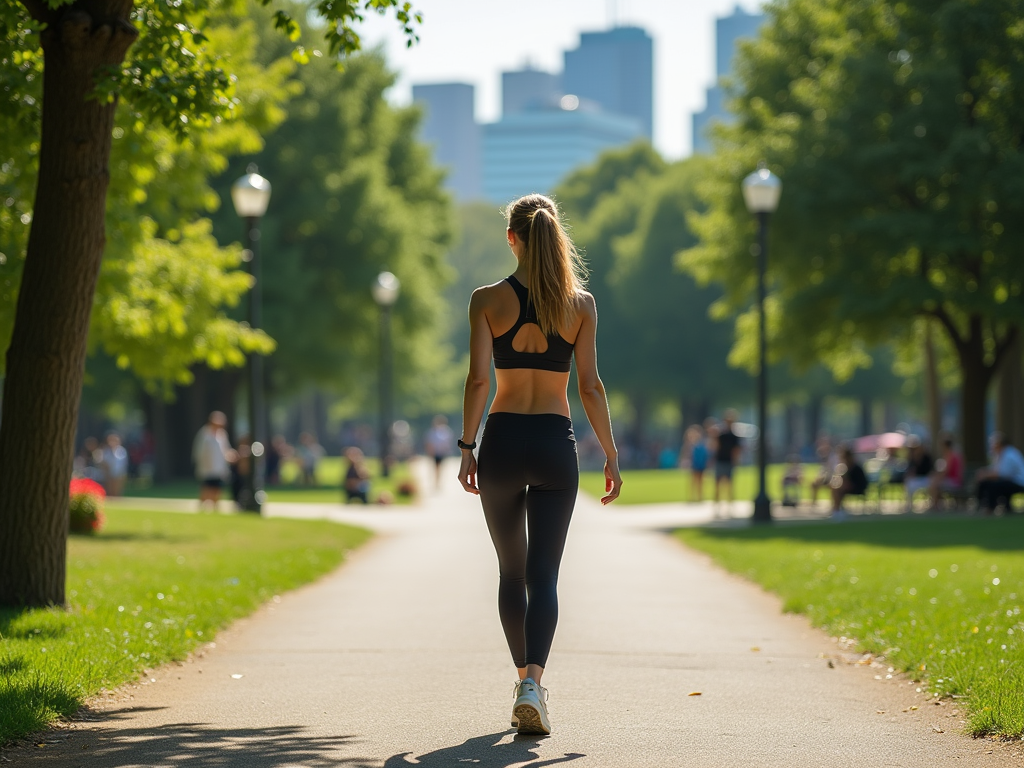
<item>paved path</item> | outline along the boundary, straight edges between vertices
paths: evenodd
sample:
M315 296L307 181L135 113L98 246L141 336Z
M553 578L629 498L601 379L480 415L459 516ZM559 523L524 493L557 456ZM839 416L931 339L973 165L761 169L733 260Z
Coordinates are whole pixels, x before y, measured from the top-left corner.
M606 510L581 496L562 568L561 619L546 678L555 733L549 738L518 737L508 727L513 674L495 610L496 564L475 499L456 490L454 481L419 507L395 511L306 507L305 512L359 521L384 531L341 569L315 584L290 593L220 635L215 646L190 663L160 669L146 682L96 705L94 719L38 748L9 751L10 760L66 768L116 768L190 765L221 768L376 767L419 765L427 768L571 765L575 768L754 768L1003 766L1020 764L1010 750L959 735L960 719L951 705L930 705L904 681L876 681L878 670L842 663L837 646L798 617L780 615L778 600L720 570L644 524L644 512Z

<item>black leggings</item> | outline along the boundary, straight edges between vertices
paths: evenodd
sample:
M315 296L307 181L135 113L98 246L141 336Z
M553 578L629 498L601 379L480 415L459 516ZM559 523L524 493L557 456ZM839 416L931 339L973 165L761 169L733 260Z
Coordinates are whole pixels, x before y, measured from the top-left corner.
M498 557L499 571L498 607L500 619L515 665L520 668L530 664L545 666L557 623L557 582L559 566L578 489L579 474L575 439L570 418L555 414L491 413L487 418L478 456L478 481L486 523Z

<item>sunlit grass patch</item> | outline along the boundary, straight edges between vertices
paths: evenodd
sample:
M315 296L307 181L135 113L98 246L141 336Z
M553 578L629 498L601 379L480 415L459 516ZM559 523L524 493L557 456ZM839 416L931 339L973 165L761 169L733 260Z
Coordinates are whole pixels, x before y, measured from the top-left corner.
M211 640L217 630L281 592L306 583L338 566L349 550L360 545L370 536L365 530L323 521L303 521L245 516L193 515L108 509L106 528L96 536L71 538L68 550L68 608L0 612L0 743L38 729L57 717L73 714L87 696L136 678L142 671L185 656L199 644Z
M616 504L666 503L690 501L693 497L691 487L691 471L678 469L647 469L623 471L623 493ZM737 500L752 500L757 492L757 467L749 465L734 468L733 498ZM766 476L767 488L770 498L782 499L782 478L787 467L783 464L768 465ZM604 492L605 484L603 472L588 471L581 473L581 490L594 497L600 497ZM804 465L803 480L801 487L801 498L810 499L809 483L818 472L818 465ZM703 475L703 497L706 501L714 496L714 470L712 465ZM830 499L828 488L819 492L819 500Z
M927 690L941 696L965 697L969 713L968 728L972 734L1024 735L1024 516L990 519L924 519L859 521L846 524L788 525L740 529L687 529L676 532L682 541L708 553L728 569L748 577L783 597L785 610L802 613L834 635L854 637L864 650L884 655L893 666L927 683Z

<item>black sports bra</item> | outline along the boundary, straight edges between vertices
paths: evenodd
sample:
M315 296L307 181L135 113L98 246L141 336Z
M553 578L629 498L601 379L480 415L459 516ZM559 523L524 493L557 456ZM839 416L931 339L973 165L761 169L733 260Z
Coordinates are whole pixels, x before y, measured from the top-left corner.
M547 336L548 347L546 351L538 353L516 351L512 345L513 340L521 327L528 323L536 324L536 319L532 317L533 308L529 300L528 290L513 275L505 279L516 292L520 303L520 312L517 320L510 330L500 336L493 338L493 356L495 368L502 369L536 369L560 372L570 372L574 344L568 342L557 332Z

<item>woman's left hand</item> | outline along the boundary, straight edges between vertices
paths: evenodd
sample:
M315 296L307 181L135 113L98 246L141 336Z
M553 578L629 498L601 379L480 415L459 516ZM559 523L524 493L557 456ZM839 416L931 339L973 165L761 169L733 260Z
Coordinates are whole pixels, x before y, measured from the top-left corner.
M476 484L477 480L477 461L472 451L463 449L461 465L459 473L459 480L465 490L469 493L479 495L480 492Z

